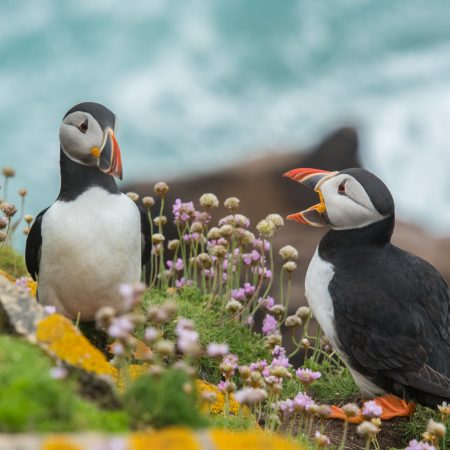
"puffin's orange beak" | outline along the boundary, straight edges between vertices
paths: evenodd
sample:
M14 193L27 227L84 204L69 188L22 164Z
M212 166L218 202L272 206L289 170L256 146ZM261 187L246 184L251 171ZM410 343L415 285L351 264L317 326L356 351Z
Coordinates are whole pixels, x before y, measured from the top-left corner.
M120 147L119 146L112 129L108 128L106 131L103 144L100 150L99 167L103 172L109 175L117 177L121 180L123 175Z
M283 176L287 177L308 187L315 190L318 194L321 202L303 211L286 216L288 220L293 220L300 223L318 227L330 224L326 213L326 206L322 194L320 190L320 186L324 180L336 176L339 172L331 172L318 169L306 168L298 168L286 172Z

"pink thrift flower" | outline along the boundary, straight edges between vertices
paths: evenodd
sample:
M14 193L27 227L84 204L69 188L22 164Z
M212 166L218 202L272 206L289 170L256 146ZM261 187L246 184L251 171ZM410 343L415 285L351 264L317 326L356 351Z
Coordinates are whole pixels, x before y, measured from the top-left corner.
M410 441L407 448L404 450L436 450L436 448L430 444L429 444L425 442L419 442L415 439L411 441Z
M307 385L315 381L322 376L320 372L314 372L310 369L309 368L303 369L305 368L300 368L296 370L296 375L303 384Z
M207 345L207 352L208 356L213 357L225 356L229 352L229 348L227 344L211 343Z
M51 315L56 313L56 307L52 305L48 305L44 306L44 313L47 315Z
M278 329L278 323L276 319L272 316L270 314L266 314L265 319L264 317L262 331L264 335L267 335L275 333Z
M364 403L362 410L362 415L367 418L377 418L381 416L383 412L383 410L381 406L377 404L374 400L372 400Z

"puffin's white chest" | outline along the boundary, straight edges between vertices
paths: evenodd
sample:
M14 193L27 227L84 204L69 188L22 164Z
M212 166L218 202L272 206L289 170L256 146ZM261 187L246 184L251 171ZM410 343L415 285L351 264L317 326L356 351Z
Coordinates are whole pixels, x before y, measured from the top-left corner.
M79 312L84 320L93 320L96 311L102 306L109 305L120 309L121 301L117 287L122 283L138 282L140 277L141 236L140 231L140 215L137 207L125 194L113 195L100 188L91 188L71 202L56 201L45 213L42 223L42 245L39 278L39 300L45 304L53 304L62 312L74 318Z
M332 264L322 259L319 255L317 248L308 268L305 281L305 293L314 316L325 334L333 346L347 364L352 375L356 383L364 396L371 397L384 393L384 391L378 387L366 377L350 367L347 355L345 354L345 350L340 347L336 333L333 302L329 292L328 287L334 275L334 269Z
M317 248L309 265L306 276L305 283L305 294L314 316L325 334L335 348L337 348L337 340L334 322L334 311L332 299L328 290L328 286L334 275L334 269L332 264L322 259L319 255Z

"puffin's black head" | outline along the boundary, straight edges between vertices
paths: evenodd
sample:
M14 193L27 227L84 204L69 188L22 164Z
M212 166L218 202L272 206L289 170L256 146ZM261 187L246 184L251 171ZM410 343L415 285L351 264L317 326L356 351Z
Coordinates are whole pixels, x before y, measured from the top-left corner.
M113 112L104 106L100 104L92 102L85 102L72 107L66 114L61 125L59 135L62 150L68 158L82 165L98 167L102 172L122 179L122 166L120 149L114 134L116 123L116 118Z
M304 211L291 215L287 218L301 223L316 226L330 225L334 229L352 229L361 228L381 220L394 214L394 203L391 193L383 182L373 174L365 169L357 168L348 169L338 172L331 172L307 168L293 169L283 175L314 189L319 194L320 203L311 207Z

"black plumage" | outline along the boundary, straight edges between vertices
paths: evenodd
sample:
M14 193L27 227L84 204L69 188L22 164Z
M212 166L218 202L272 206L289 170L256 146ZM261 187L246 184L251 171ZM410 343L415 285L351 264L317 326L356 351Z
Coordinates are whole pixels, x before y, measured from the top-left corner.
M407 399L429 406L435 406L443 401L450 401L450 299L448 285L435 268L422 259L392 245L390 241L395 222L392 203L390 215L383 220L359 229L341 230L330 230L320 242L318 253L321 258L333 265L334 275L327 288L333 301L335 329L340 350L345 355L348 365L386 391ZM370 192L363 180L358 181Z

